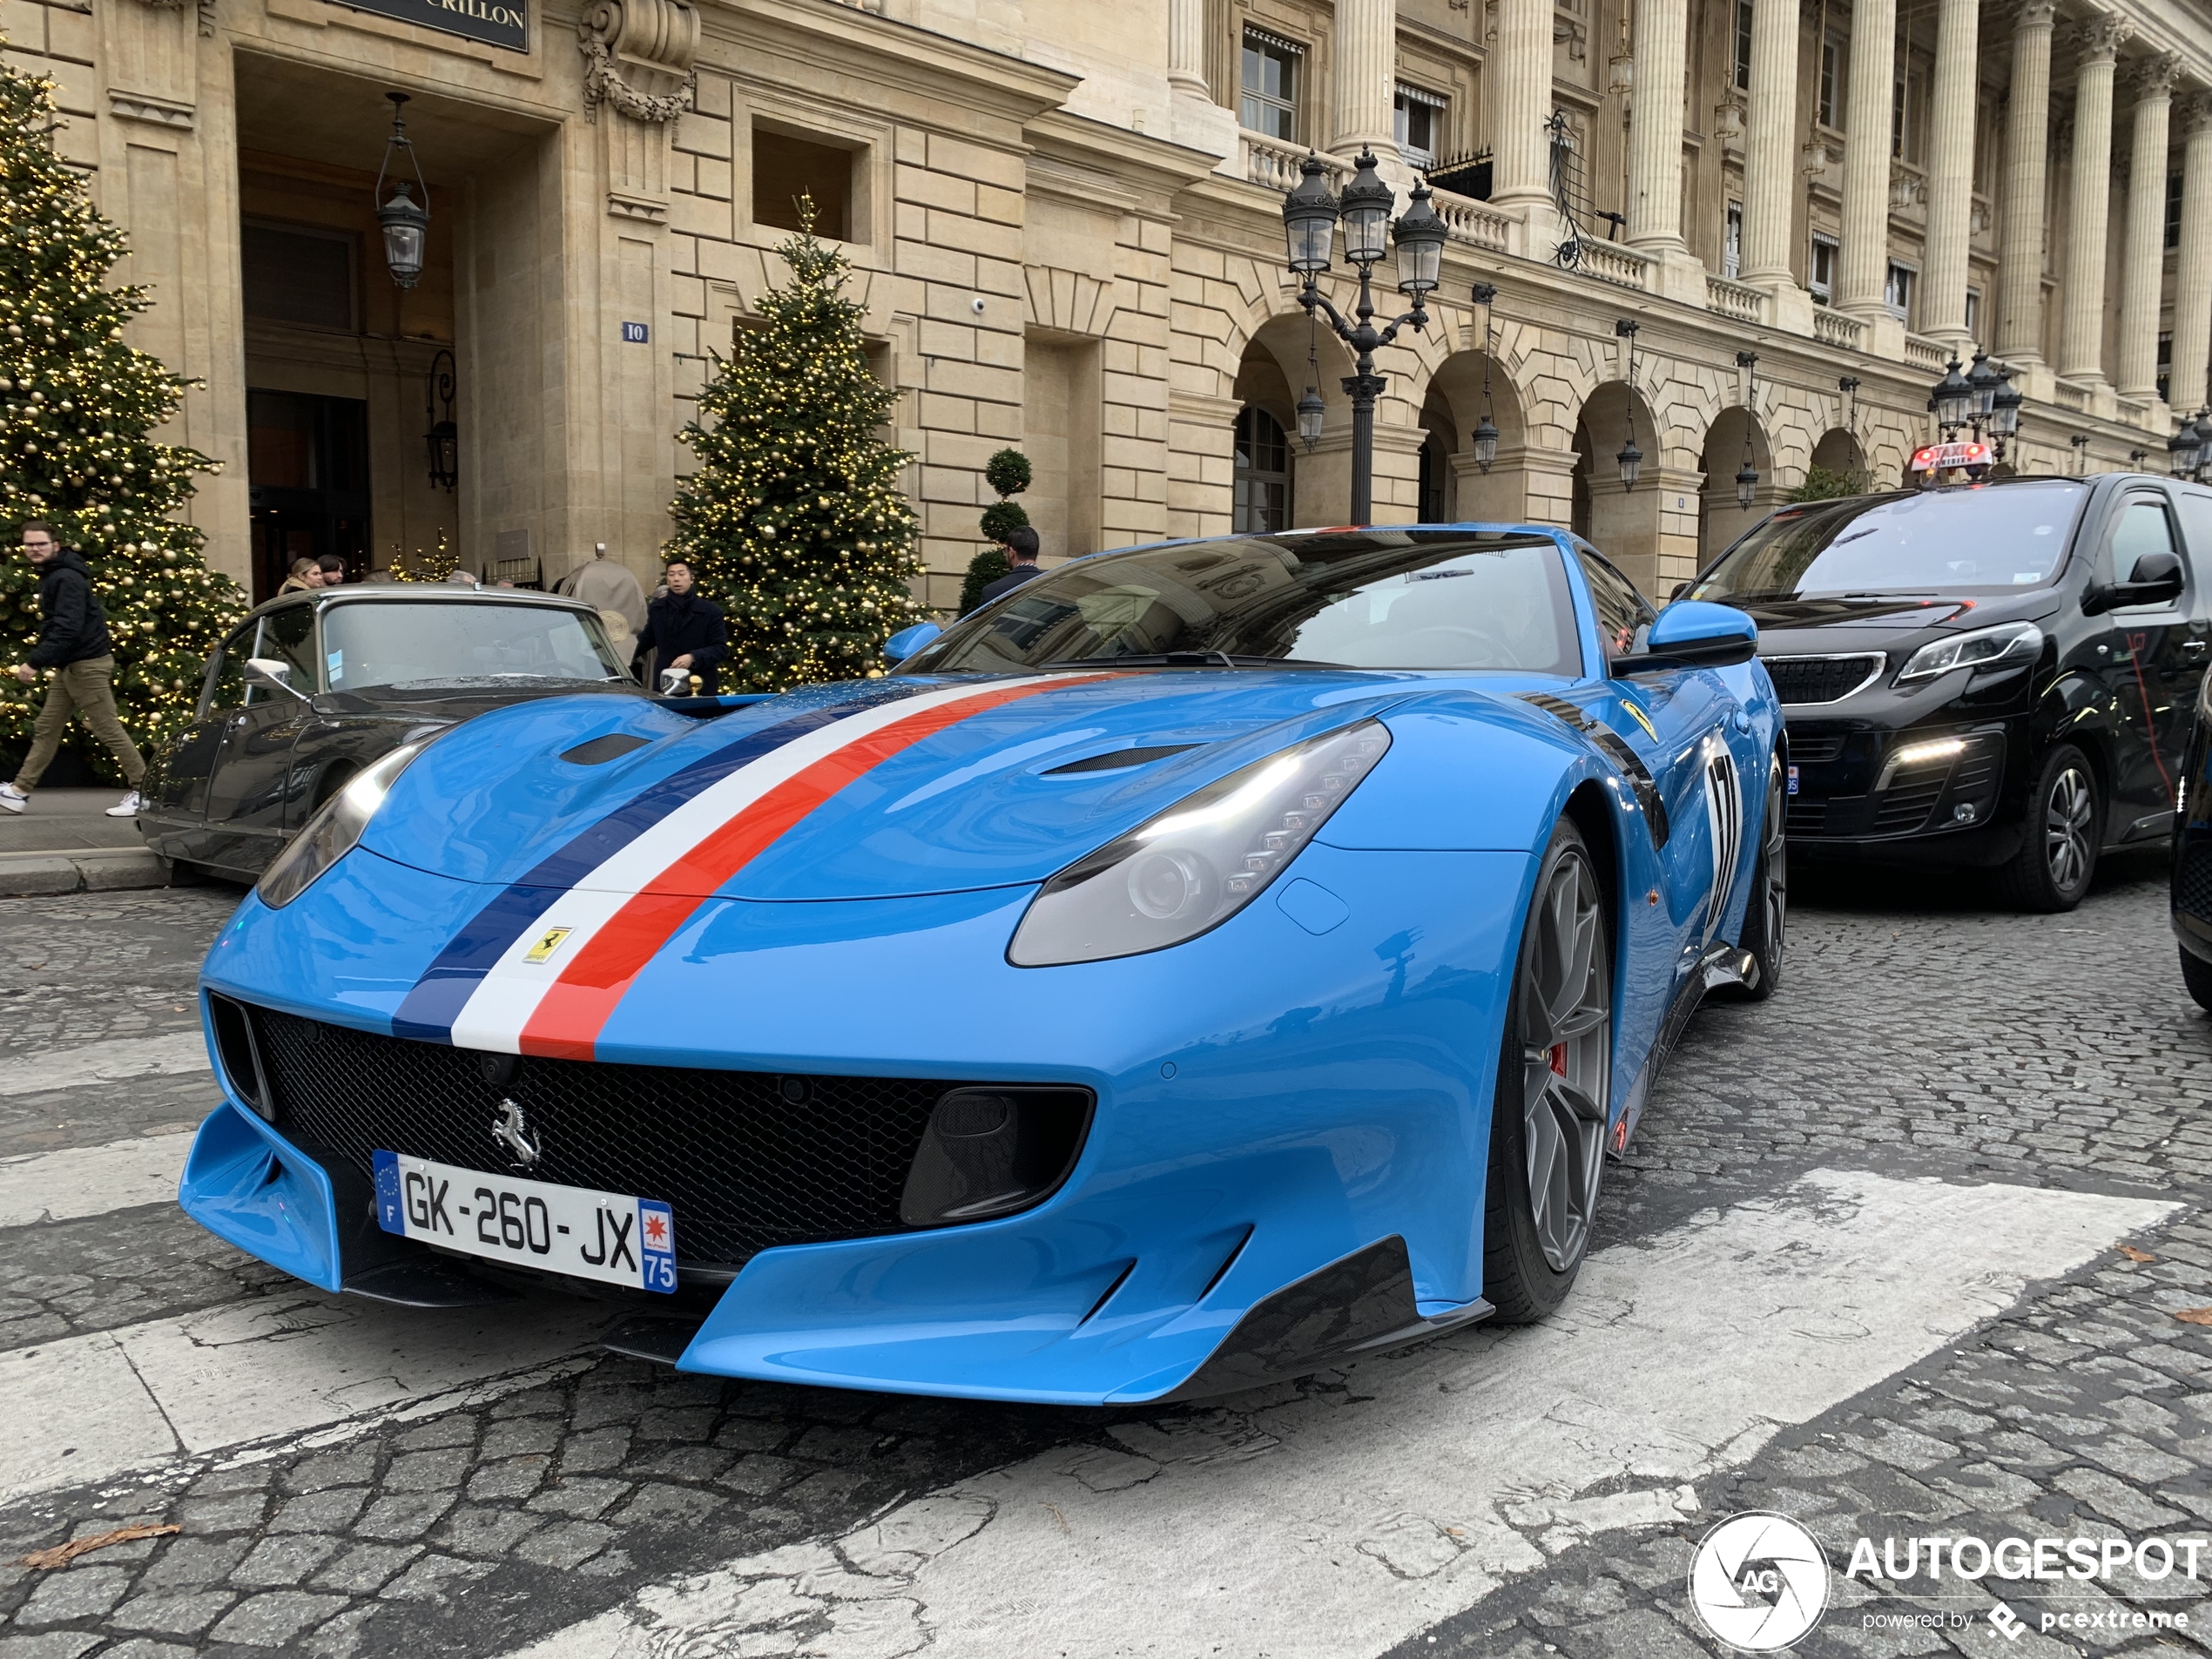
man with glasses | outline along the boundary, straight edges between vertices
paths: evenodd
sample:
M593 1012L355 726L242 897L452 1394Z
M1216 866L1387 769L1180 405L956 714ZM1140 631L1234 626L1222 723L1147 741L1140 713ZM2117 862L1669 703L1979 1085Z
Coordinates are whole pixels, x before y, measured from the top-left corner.
M81 559L57 543L49 524L35 519L21 526L22 552L38 576L42 630L33 651L13 671L20 683L36 684L41 671L52 671L48 691L35 725L30 749L13 783L0 783L0 809L21 814L42 775L55 757L71 716L81 711L91 732L113 753L127 781L128 792L106 815L121 819L137 816L145 763L119 720L111 691L115 664L105 614Z

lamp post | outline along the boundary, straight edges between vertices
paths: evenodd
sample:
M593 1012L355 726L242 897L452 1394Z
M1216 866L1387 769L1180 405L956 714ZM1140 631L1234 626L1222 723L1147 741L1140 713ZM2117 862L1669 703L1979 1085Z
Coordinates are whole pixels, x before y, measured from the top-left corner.
M1960 373L1961 362L1955 355L1950 361L1946 375L1932 390L1928 406L1933 411L1937 425L1946 442L1958 428L1968 424L1976 397L1975 389Z
M1422 332L1427 320L1425 297L1437 287L1447 230L1430 206L1426 184L1415 185L1406 213L1391 226L1392 189L1378 177L1374 155L1363 149L1340 198L1331 192L1321 160L1312 152L1301 165L1301 182L1287 194L1283 207L1289 268L1304 280L1298 300L1310 314L1324 314L1335 334L1355 353L1355 374L1342 381L1353 404L1351 522L1364 526L1372 518L1373 411L1386 379L1374 371L1374 353L1393 342L1403 327ZM1342 219L1345 256L1358 270L1360 289L1353 320L1348 320L1318 289L1318 277L1330 268L1338 219ZM1375 325L1372 273L1394 237L1399 262L1399 289L1411 300L1411 309L1379 329ZM1301 405L1301 434L1306 427Z
M2212 467L2212 415L2202 410L2194 419L2185 417L2176 433L2168 442L2169 470L2174 477L2201 482L2209 467Z
M1473 451L1480 470L1487 475L1495 461L1500 435L1493 418L1491 377L1493 348L1493 314L1497 291L1494 284L1475 283L1471 289L1471 298L1484 309L1484 361L1483 399L1479 421L1473 435Z
M1737 364L1747 374L1745 401L1746 415L1743 462L1735 479L1740 509L1747 511L1752 507L1760 475L1755 468L1752 440L1752 422L1755 418L1757 353L1746 350L1737 353Z
M386 95L394 105L393 131L388 140L372 199L381 231L388 268L395 285L405 290L414 287L423 268L428 219L428 192L412 143L404 134L403 105L410 99L405 92L391 91ZM394 178L389 199L383 198L385 179L391 171L395 150L405 152L415 174L414 188L420 189L424 200L419 204L412 197L408 182L403 178Z

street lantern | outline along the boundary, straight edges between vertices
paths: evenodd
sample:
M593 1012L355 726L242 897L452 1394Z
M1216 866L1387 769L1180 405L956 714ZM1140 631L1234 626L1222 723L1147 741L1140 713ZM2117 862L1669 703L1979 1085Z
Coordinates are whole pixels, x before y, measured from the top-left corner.
M1424 181L1412 190L1408 208L1393 227L1399 272L1399 290L1417 300L1435 290L1440 282L1441 253L1447 238L1447 227L1431 206L1431 191Z
M1986 421L1993 413L1995 397L2004 379L1991 364L1986 353L1977 351L1973 358L1972 371L1965 377L1972 393L1969 419L1978 422Z
M1383 259L1393 196L1389 185L1381 180L1377 172L1377 158L1365 148L1356 160L1356 172L1343 192L1340 201L1347 260L1366 270Z
M1974 395L1973 389L1960 374L1961 364L1955 356L1950 361L1946 374L1932 391L1930 401L1938 426L1948 433L1967 422Z
M1486 412L1473 432L1473 451L1479 469L1487 475L1495 462L1500 435L1499 430Z
M2196 442L2195 475L2201 481L2206 469L2212 467L2212 411L2200 409L2195 420Z
M1737 494L1740 508L1747 511L1753 507L1757 486L1759 481L1759 475L1748 460L1736 475Z
M2000 372L2000 385L1993 395L1989 417L1988 429L1993 438L2008 441L2017 435L2023 395L2011 383L2010 370Z
M1746 374L1744 445L1743 463L1735 479L1739 506L1746 512L1751 509L1759 476L1754 463L1753 424L1756 419L1756 373L1758 358L1756 352L1745 350L1737 353L1737 364Z
M408 94L394 91L386 95L394 105L393 131L388 140L372 200L381 231L388 268L395 285L405 290L414 287L423 268L428 222L428 192L413 145L405 135L402 111ZM405 152L416 176L413 187L404 178L393 179L391 197L384 198L385 178L391 172L395 150ZM418 204L411 192L419 188L424 200Z
M1300 437L1309 453L1312 452L1322 435L1325 419L1325 406L1317 389L1309 386L1296 405L1297 425Z
M1615 456L1620 476L1624 490L1633 490L1639 478L1643 455L1635 441L1632 417L1630 429L1623 447Z
M1316 154L1310 152L1301 165L1301 181L1285 197L1283 210L1289 256L1289 269L1302 275L1325 272L1330 266L1339 204L1328 186L1325 169Z
M1627 361L1625 374L1627 419L1627 436L1622 448L1616 454L1616 464L1624 491L1632 491L1639 479L1643 455L1635 443L1634 424L1635 398L1635 351L1640 324L1633 319L1617 319L1615 325L1615 336L1627 341Z
M2179 479L2189 477L2199 464L2200 442L2197 425L2194 420L2185 418L2167 443L2169 473L2174 477Z
M1478 282L1472 286L1471 296L1484 310L1483 396L1479 421L1473 434L1473 449L1479 469L1486 475L1495 462L1500 434L1492 416L1493 315L1497 290L1494 284Z

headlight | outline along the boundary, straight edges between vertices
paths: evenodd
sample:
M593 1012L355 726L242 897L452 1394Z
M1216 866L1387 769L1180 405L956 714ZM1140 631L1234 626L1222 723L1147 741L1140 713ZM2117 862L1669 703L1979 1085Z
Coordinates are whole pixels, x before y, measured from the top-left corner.
M306 823L263 873L254 889L262 901L272 908L287 906L356 844L398 776L431 740L426 738L395 749L354 776Z
M1934 678L1961 667L1982 668L2009 662L2033 662L2040 655L2045 637L2041 629L2033 623L2013 623L1956 636L1926 645L1912 654L1897 675L1897 684Z
M1013 965L1032 967L1095 961L1148 952L1182 942L1225 921L1257 896L1307 843L1389 747L1389 734L1379 723L1371 718L1289 747L1219 779L1049 879L1024 916L1008 951Z

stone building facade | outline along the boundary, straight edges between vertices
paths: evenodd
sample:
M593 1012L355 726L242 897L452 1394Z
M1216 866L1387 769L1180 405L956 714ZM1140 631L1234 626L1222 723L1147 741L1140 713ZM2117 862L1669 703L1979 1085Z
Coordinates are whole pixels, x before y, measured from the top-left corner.
M68 120L55 138L132 238L130 276L153 293L137 339L197 381L173 435L226 462L194 504L217 563L266 593L292 554L337 550L368 565L448 539L472 570L553 579L601 541L644 575L655 570L690 400L771 283L801 192L851 253L923 516L930 602L948 605L977 540L984 457L1013 443L1036 466L1027 504L1054 556L1177 535L1341 521L1349 503L1347 358L1307 320L1285 271L1279 201L1309 147L1338 169L1366 144L1400 189L1430 171L1452 235L1429 327L1388 350L1377 442L1377 517L1392 522L1477 517L1574 524L1662 593L1820 466L1892 486L1929 432L1927 392L1953 354L1995 353L2028 399L2009 464L2028 473L2161 464L2175 419L2205 402L2212 328L2212 20L2194 0L2129 0L2122 11L2042 0L0 0L10 58L55 77ZM373 208L396 91L428 194L428 256L413 288L388 279ZM458 482L433 479L425 435L447 418L458 432ZM1329 411L1312 450L1295 441L1294 403L1313 386ZM1624 489L1614 456L1631 434L1647 459ZM1501 434L1487 470L1470 440L1486 416ZM1748 513L1735 482L1747 464L1759 477Z

